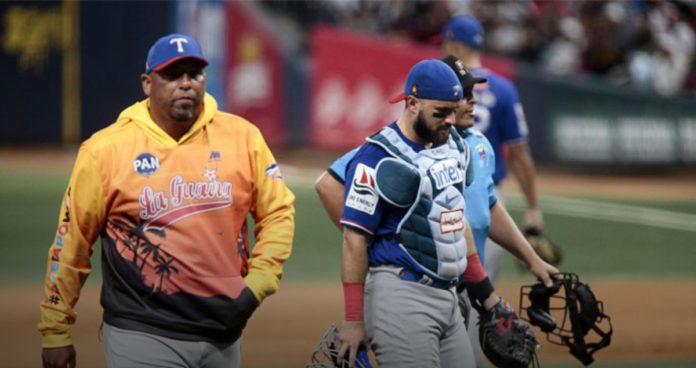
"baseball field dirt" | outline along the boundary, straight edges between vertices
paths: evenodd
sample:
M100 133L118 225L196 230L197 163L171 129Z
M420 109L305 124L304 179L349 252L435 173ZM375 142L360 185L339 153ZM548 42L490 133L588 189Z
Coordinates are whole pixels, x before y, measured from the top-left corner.
M587 280L605 305L605 311L613 318L614 332L612 346L595 354L597 362L656 362L674 359L696 359L696 319L688 318L696 309L696 295L692 280L654 281ZM253 316L244 334L243 347L243 367L304 367L314 346L331 323L341 322L343 308L340 283L336 282L307 281L283 283L279 292L268 299ZM35 285L21 286L3 286L0 290L6 301L0 320L4 332L0 336L0 354L3 358L0 367L40 367L39 334L34 328L38 318L39 287ZM99 334L101 310L98 306L98 287L93 285L85 288L78 307L78 321L74 334L78 356L78 367L103 367L104 363ZM545 338L536 331L542 345L539 356L542 365L547 364L576 362L565 349L545 342ZM519 284L513 280L506 280L500 288L500 293L516 307L519 296ZM659 290L660 298L649 297Z

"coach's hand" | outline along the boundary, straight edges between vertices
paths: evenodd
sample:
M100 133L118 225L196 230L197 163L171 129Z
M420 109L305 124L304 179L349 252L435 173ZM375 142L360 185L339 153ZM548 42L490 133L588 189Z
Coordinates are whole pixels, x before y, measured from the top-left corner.
M68 346L55 348L43 348L42 353L43 368L76 368L76 352L73 345Z
M530 207L526 212L524 218L524 228L533 228L541 230L544 226L543 216L540 207Z
M348 367L353 368L355 364L357 352L361 344L364 344L366 340L366 332L363 322L352 322L344 321L338 331L338 366L342 366L344 358L348 354Z

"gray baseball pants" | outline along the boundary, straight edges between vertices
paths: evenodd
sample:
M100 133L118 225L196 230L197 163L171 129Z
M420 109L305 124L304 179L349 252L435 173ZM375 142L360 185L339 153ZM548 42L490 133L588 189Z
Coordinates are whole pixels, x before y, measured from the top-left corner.
M151 367L172 368L239 368L241 355L241 337L235 343L220 344L201 341L186 341L173 339L137 331L120 329L104 322L103 333L103 343L106 360L108 368L147 368Z
M417 282L401 280L399 276L400 268L384 266L370 268L365 287L365 325L370 343L380 367L420 368L427 367L457 368L474 366L474 356L459 308L455 288L445 290L421 284Z

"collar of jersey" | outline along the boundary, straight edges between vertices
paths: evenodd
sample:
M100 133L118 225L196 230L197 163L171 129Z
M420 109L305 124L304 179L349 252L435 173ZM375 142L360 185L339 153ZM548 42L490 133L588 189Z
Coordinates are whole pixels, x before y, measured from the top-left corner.
M152 119L148 111L149 102L149 98L139 102L129 107L120 114L119 119L129 119L141 127L147 135L159 144L166 146L175 146L186 142L194 138L200 134L204 126L210 122L217 111L217 104L214 98L207 93L204 95L203 109L197 120L192 126L190 130L177 141L169 135L158 125Z

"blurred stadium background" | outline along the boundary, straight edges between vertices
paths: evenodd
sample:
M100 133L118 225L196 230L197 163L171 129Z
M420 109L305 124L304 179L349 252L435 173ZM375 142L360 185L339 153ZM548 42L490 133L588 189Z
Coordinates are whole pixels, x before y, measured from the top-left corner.
M561 269L577 272L593 286L615 323L614 345L596 355L598 367L696 367L696 149L696 64L694 60L696 5L695 1L363 1L228 1L88 1L0 1L0 65L4 82L0 107L0 233L3 255L0 259L0 324L5 332L0 335L0 367L39 367L38 304L47 251L54 234L58 207L79 142L112 122L123 108L142 98L139 81L148 47L161 35L177 31L198 37L209 61L207 88L225 110L241 115L258 125L269 141L298 200L295 245L280 292L265 303L250 322L244 342L244 367L302 367L327 325L340 320L342 309L339 279L340 236L325 216L312 187L314 178L337 156L398 115L398 109L385 101L400 89L409 67L418 59L440 56L440 48L431 41L452 14L472 13L482 21L487 32L484 65L515 81L525 107L548 234L562 246L566 257ZM80 304L76 336L79 364L84 367L104 366L99 339L99 246L95 246L94 269ZM519 286L534 281L509 258L505 259L503 295L516 304ZM543 367L581 366L564 350L544 345L540 356ZM504 188L517 221L525 205L511 179Z

